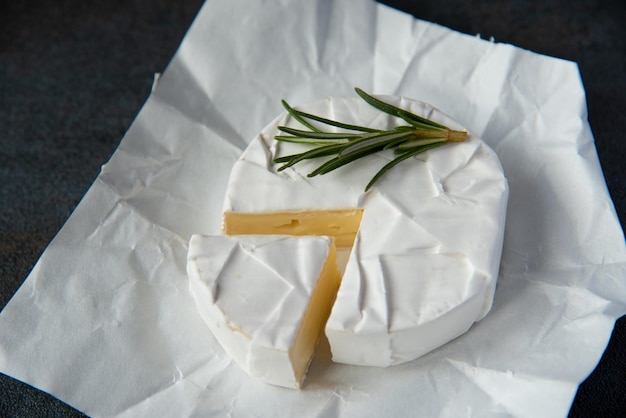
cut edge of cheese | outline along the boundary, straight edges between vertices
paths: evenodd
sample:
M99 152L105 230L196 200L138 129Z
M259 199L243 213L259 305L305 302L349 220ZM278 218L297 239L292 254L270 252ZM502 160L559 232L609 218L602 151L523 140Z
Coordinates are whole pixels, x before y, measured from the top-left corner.
M195 234L190 238L187 266L191 292L202 318L226 353L249 375L272 385L298 389L302 386L331 311L341 280L341 274L336 265L336 248L333 237L300 237L271 235L255 236L208 236ZM304 298L304 292L308 292L306 308L297 312L298 318L277 315L271 318L276 322L263 322L263 330L255 330L233 319L235 314L219 304L220 292L226 291L220 288L224 280L241 281L242 276L233 274L238 268L230 269L224 267L229 263L235 263L233 259L239 245L272 245L273 240L291 243L299 242L295 255L303 260L310 256L307 251L317 247L315 260L306 264L315 271L316 279L313 287L309 291L306 284L298 282L299 278L294 278L290 284L300 301ZM284 263L284 246L276 245L276 253L266 266L271 270L281 270L275 263ZM287 350L275 342L284 338L275 337L280 333L286 334L291 344ZM284 294L262 294L263 299L278 296L279 301L286 302ZM267 326L277 328L273 335L259 335L267 332ZM223 270L231 271L228 277L221 277ZM322 259L322 246L325 246ZM299 269L294 274L302 273ZM276 313L265 313L271 316ZM301 306L306 304L296 303Z
M328 256L323 266L317 283L313 291L293 345L289 353L299 388L304 381L310 364L313 359L316 349L322 336L339 288L342 276L336 265L336 246L332 240Z
M351 248L361 223L363 208L352 208L348 209L314 210L297 210L255 213L224 211L222 231L226 235L272 235L276 234L298 236L329 236L333 237L338 248Z

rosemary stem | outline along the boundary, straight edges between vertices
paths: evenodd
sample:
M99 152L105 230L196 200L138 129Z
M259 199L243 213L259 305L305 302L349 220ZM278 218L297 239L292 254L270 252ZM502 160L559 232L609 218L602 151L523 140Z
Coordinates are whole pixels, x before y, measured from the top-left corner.
M383 101L368 94L356 87L357 94L366 102L375 108L400 119L407 123L387 130L355 125L318 116L295 109L283 100L283 105L289 114L306 129L297 129L279 125L279 130L288 135L276 135L275 140L319 146L303 153L274 158L274 163L284 163L278 170L279 172L303 160L335 155L308 175L310 177L327 173L353 161L382 150L393 149L398 156L379 170L366 187L366 191L387 171L399 163L413 156L444 144L465 141L468 132L452 130L435 122ZM327 132L311 124L309 120L321 123L336 128L341 128L342 132Z
M448 130L448 135L447 137L450 142L463 142L466 138L468 133L464 131Z

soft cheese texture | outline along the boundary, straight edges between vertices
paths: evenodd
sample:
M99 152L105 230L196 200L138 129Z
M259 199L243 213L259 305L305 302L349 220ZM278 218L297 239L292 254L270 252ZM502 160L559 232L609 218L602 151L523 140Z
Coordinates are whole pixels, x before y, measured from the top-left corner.
M303 236L312 235L334 236L337 247L344 248L351 248L359 228L363 211L362 209L339 209L337 210L315 211L301 210L297 211L254 213L226 212L224 222L224 233L229 235L246 234L282 234Z
M360 226L348 259L340 289L326 328L334 361L362 365L388 366L412 360L436 348L467 331L473 323L484 317L491 307L500 262L508 192L508 185L497 156L482 140L471 135L463 142L443 146L403 162L389 171L365 194L364 187L379 168L394 158L391 150L366 157L325 175L310 178L306 176L325 160L307 160L279 173L272 161L275 157L302 152L308 146L274 141L278 125L299 126L285 113L269 125L253 140L233 167L225 199L224 231L229 233L234 213L248 216L250 221L264 222L262 216L282 217L283 223L299 224L299 213L315 214L331 210L363 209ZM307 112L350 123L385 129L405 122L376 110L359 99L332 98L298 107ZM421 102L395 97L381 97L385 101L458 130L465 130L459 124L434 108ZM318 233L332 235L324 221L320 219Z
M332 238L324 237L246 236L232 237L192 235L189 244L187 267L192 292L201 316L224 349L248 374L271 384L298 389L304 380L316 346L334 302L341 277L336 265L334 244Z

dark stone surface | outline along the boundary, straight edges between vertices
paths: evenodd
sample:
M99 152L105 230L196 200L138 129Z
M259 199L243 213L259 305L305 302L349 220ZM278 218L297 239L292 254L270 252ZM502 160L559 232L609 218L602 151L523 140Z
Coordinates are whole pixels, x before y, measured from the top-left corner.
M74 0L43 1L26 0L1 3L0 8L0 307L4 307L23 281L44 249L64 223L112 153L149 94L153 73L164 70L201 5L201 1L133 1L85 2ZM390 5L406 11L419 18L435 22L462 32L481 35L538 52L578 62L586 89L590 122L607 183L623 227L626 219L626 190L624 176L626 153L626 47L625 10L621 1L540 1L472 2L456 0L448 2L406 1L385 1ZM610 343L596 370L580 387L570 413L571 417L626 416L626 318L617 321ZM72 417L83 415L46 394L4 375L0 375L0 417Z

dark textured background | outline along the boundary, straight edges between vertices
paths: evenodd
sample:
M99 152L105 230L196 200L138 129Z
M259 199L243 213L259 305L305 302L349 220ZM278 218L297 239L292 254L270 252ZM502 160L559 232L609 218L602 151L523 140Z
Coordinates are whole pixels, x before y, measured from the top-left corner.
M44 1L26 0L0 2L0 307L4 307L23 281L44 249L64 223L112 153L149 94L154 73L164 70L201 5L201 0L175 1L153 0L90 2L71 0ZM589 118L608 185L623 227L626 220L626 186L624 177L626 154L626 48L625 9L621 1L491 1L479 3L462 0L445 2L385 0L389 4L421 18L470 34L477 34L541 53L574 61L579 64L587 95ZM626 317L617 322L610 344L596 370L580 387L569 416L575 417L626 417ZM0 417L73 417L81 414L48 395L0 373Z

